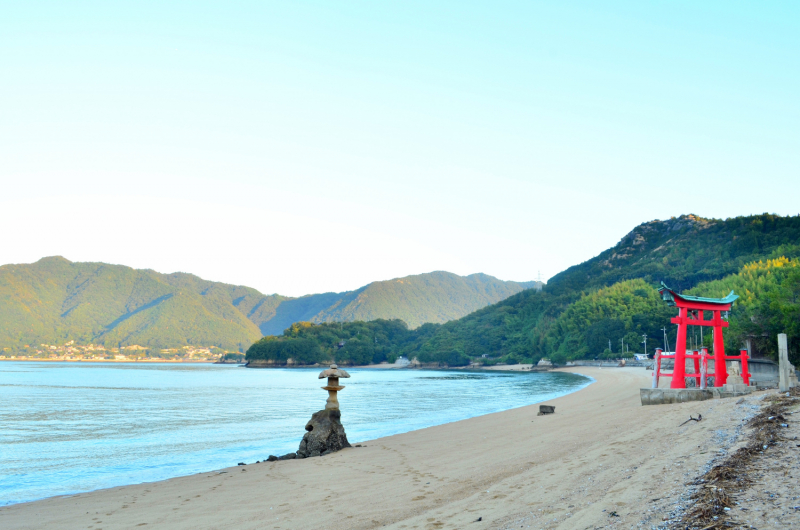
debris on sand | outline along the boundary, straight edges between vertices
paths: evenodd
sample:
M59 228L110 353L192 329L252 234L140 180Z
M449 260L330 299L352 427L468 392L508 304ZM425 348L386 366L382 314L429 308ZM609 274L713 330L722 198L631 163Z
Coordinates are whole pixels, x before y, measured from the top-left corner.
M697 418L695 418L690 415L690 418L678 426L682 426L691 421L699 422L702 421L702 415L700 414L699 413Z
M759 413L748 421L746 425L751 428L746 445L738 449L695 481L692 485L697 486L691 497L693 507L683 515L678 527L691 530L724 528L730 526L727 517L735 504L731 497L751 484L750 469L757 457L779 442L784 440L780 424L786 421L783 415L789 407L799 402L800 388L793 388L790 394L767 395L764 399L769 402Z

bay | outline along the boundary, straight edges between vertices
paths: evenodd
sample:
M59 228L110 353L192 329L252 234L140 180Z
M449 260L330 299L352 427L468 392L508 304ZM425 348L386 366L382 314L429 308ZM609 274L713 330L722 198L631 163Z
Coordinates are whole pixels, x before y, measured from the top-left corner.
M250 369L229 365L191 364L98 363L37 363L7 362L0 364L0 505L10 504L128 484L156 481L266 459L269 454L279 455L296 451L311 413L323 408L327 394L317 376L321 369ZM592 380L575 374L490 371L352 369L339 398L343 421L351 444L544 401L584 388Z

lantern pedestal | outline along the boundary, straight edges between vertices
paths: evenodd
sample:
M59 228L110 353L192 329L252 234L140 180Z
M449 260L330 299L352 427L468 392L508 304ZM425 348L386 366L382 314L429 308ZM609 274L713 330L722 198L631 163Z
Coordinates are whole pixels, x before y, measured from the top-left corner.
M351 446L347 439L346 433L341 421L341 412L337 409L324 409L313 414L311 420L305 425L306 432L297 451L297 458L304 458L325 455Z

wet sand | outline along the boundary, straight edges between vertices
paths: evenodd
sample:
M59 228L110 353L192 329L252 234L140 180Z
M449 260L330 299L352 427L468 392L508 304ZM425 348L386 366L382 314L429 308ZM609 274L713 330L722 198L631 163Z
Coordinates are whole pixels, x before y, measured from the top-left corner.
M152 483L113 488L73 496L52 498L0 509L0 527L7 529L120 529L124 528L229 529L339 529L552 528L575 529L600 527L627 528L659 524L680 502L687 482L699 474L718 451L734 444L744 416L751 410L732 399L664 406L641 407L638 388L649 386L650 372L642 368L575 367L567 370L596 378L596 382L582 390L547 403L556 406L555 415L537 416L538 404L366 442L366 447L348 449L325 457L255 464ZM685 419L700 412L705 420L679 426ZM413 402L397 405L412 408Z

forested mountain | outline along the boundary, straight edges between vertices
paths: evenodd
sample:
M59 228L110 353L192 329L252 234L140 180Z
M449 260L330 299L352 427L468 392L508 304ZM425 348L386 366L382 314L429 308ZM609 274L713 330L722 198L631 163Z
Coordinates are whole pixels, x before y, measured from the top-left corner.
M569 268L548 281L547 292L556 295L610 285L623 280L639 278L653 284L663 281L678 291L686 290L703 281L713 280L738 272L743 265L764 258L800 256L800 216L787 217L765 214L727 219L706 219L691 214L663 221L657 220L641 224L624 237L616 246L581 264Z
M354 291L311 295L285 301L278 306L276 315L260 324L263 335L279 335L294 322L308 321L316 323L327 322L340 322L401 319L412 329L426 323L441 323L458 318L487 305L504 299L525 289L542 287L542 282L520 282L502 281L485 274L475 274L463 277L448 272L438 271L384 281L374 282Z
M369 322L359 321L343 323L329 323L315 324L308 322L295 323L285 330L282 336L265 336L250 347L247 352L247 361L254 362L264 361L268 364L277 365L303 365L329 362L333 360L342 365L367 364L396 360L400 350L416 339L417 333L409 329L404 321L377 319ZM468 364L470 359L462 355L463 361L461 365Z
M722 279L701 284L687 293L695 295L713 297L723 297L733 289L740 297L731 313L730 326L725 333L725 340L735 348L749 339L752 343L752 351L777 359L777 344L775 338L779 333L785 333L789 336L790 349L795 365L800 358L800 259L777 258L752 263L744 266L740 272Z
M304 320L326 321L382 318L400 318L415 326L427 321L442 322L449 318L456 318L521 290L530 284L501 281L486 275L458 276L443 271L370 284L354 292L313 295L297 298L263 294L251 288L208 281L186 273L161 274L151 270L138 270L123 266L98 263L74 263L60 257L49 257L32 264L0 266L0 346L17 350L25 345L52 344L74 340L80 344L94 343L112 347L137 344L155 349L191 345L215 346L233 350L243 350L266 333L279 334L293 322Z
M246 311L269 312L269 306L280 303L280 297L265 297L253 289L205 281L191 275L179 273L166 275L147 270L136 270L128 267L98 263L73 263L61 257L50 257L29 265L7 265L0 267L0 346L18 348L24 345L53 344L74 340L78 343L95 343L110 346L137 344L150 347L171 347L183 345L214 345L228 349L244 348L261 336L258 328L246 315Z
M745 265L762 259L793 258L800 256L800 216L786 217L765 214L724 220L704 219L693 215L642 224L627 235L614 247L587 261L554 276L541 291L527 290L464 317L439 326L422 328L426 333L405 350L408 354L430 359L442 359L456 351L478 359L484 354L492 358L513 362L549 357L557 361L605 355L611 339L611 351L619 353L620 339L627 339L629 344L644 333L657 340L661 338L660 328L668 324L672 311L658 303L656 288L661 280L679 291L695 288L700 291L719 291L722 284L701 284L746 271ZM786 315L796 309L800 292L788 279L782 287L785 304ZM773 293L765 291L760 298L764 308L769 308ZM736 341L733 334L727 345L734 349L740 346ZM792 352L800 343L799 336L793 341ZM634 351L641 351L637 340Z

